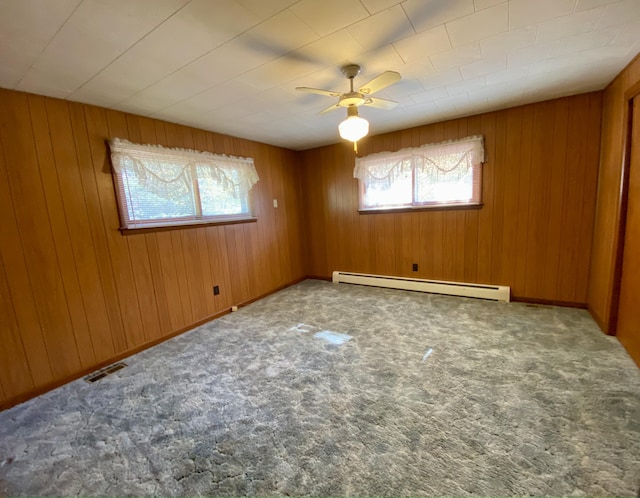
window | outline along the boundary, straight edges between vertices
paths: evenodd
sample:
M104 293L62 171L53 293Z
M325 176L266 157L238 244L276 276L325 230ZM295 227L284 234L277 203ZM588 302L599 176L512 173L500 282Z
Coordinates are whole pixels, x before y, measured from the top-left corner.
M410 208L430 208L450 206L468 206L481 205L481 167L484 160L483 136L474 136L459 140L426 145L416 148L403 149L396 152L383 152L356 159L354 177L360 180L360 210L367 211Z
M182 149L174 149L158 146L134 144L125 140L116 138L110 141L111 156L122 228L128 229L192 224L247 219L251 217L248 199L249 190L259 180L252 159L221 155Z

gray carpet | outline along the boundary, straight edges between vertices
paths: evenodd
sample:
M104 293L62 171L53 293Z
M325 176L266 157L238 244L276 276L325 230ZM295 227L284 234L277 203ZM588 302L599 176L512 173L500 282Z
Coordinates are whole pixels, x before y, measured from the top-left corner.
M308 280L126 360L129 366L93 384L79 380L0 414L0 482L5 494L62 495L526 495L636 495L640 482L640 372L616 340L601 334L585 310L530 306L362 287Z

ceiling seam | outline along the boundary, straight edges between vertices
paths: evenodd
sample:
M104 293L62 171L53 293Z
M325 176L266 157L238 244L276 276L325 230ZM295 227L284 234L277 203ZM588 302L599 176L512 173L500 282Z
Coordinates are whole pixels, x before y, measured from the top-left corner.
M14 87L17 88L22 82L27 75L36 64L42 55L50 45L55 38L58 34L64 27L80 6L85 0L80 0L78 3L69 15L56 31L43 48L37 56L35 57L33 62L20 78Z

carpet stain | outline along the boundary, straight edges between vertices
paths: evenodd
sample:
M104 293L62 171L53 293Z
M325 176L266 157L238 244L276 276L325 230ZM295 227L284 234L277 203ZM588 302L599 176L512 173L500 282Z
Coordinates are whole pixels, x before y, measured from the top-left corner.
M314 337L321 339L331 344L336 345L341 345L351 340L353 336L328 330L324 330L314 334Z

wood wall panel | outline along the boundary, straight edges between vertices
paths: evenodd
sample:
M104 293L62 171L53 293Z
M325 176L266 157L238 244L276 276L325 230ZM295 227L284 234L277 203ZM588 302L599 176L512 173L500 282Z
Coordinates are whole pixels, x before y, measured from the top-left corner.
M481 283L509 285L515 298L586 305L589 259L594 213L599 150L597 138L600 128L601 92L595 92L366 138L359 145L361 155L479 134L485 135L486 160L483 170L483 207L478 210L428 210L404 213L357 214L358 183L352 178L354 155L349 144L340 144L302 152L303 174L309 243L309 275L328 277L336 270ZM410 265L416 261L420 270L414 273Z
M0 322L2 326L0 346L0 406L7 406L28 395L71 378L123 354L181 330L244 301L251 300L303 277L306 270L303 243L301 180L297 154L284 149L106 109L0 89L0 282ZM116 136L138 142L199 149L216 153L254 157L261 181L251 190L251 203L258 222L234 225L194 227L123 235L119 230L117 206L105 139ZM213 285L219 285L221 294L213 297ZM278 208L273 207L273 198L278 199Z
M594 235L591 253L588 300L589 310L605 333L615 333L615 324L617 312L616 288L619 284L619 275L616 275L616 263L622 242L620 236L621 212L625 140L627 129L629 91L640 83L640 56L637 56L611 83L605 90L603 94L601 148L597 200L595 215Z

